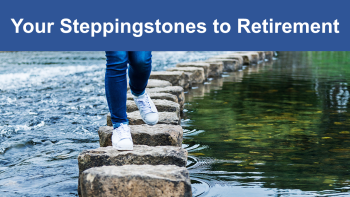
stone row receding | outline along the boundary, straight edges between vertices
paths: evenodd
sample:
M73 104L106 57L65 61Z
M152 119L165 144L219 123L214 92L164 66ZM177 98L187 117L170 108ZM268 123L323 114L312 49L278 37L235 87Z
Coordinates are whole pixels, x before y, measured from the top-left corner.
M160 119L157 125L151 126L145 125L141 118L138 110L129 89L127 97L127 113L130 124L131 132L134 144L134 151L118 151L112 147L111 137L113 132L112 124L110 114L107 115L107 126L100 127L99 131L100 143L100 148L84 151L78 156L79 174L78 192L80 196L192 196L190 178L187 170L185 167L187 160L187 151L181 147L183 136L183 131L181 126L179 126L181 120L179 115L184 106L184 88L189 88L196 84L201 84L209 77L221 77L223 72L233 72L241 69L243 65L259 64L260 62L273 59L274 51L246 51L226 54L215 56L203 61L182 63L177 64L175 68L170 68L165 71L152 72L147 87L147 91L157 107Z
M150 79L155 79L168 81L170 83L174 86L181 86L184 88L191 88L193 84L202 83L209 77L220 77L223 72L233 72L241 69L242 65L250 65L257 64L263 61L268 60L272 60L273 55L274 51L244 51L242 52L237 52L225 54L214 56L205 61L191 62L178 63L176 67L168 68L167 71L156 71L151 73ZM222 69L220 63L222 63ZM203 69L203 71L200 70Z

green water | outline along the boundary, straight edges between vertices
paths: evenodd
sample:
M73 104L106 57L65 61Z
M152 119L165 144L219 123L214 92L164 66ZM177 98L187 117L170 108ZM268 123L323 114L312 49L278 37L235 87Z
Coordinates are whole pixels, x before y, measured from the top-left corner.
M246 68L239 72L233 73L228 73L225 77L195 88L186 95L187 102L183 125L186 130L184 143L189 152L189 164L194 196L321 196L348 196L350 189L350 107L349 103L350 65L350 52L280 52L277 60L272 63L266 63Z

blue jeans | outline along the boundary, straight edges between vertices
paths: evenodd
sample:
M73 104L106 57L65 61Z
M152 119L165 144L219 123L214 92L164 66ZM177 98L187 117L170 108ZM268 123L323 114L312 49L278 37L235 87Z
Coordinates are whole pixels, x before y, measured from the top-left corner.
M111 114L111 118L114 128L119 127L121 123L128 124L128 121L126 111L127 89L127 65L129 62L128 76L129 74L129 83L130 89L132 94L136 96L142 95L145 91L152 67L151 51L106 51L106 58L107 63L106 65L105 84L106 96L108 104L109 109Z

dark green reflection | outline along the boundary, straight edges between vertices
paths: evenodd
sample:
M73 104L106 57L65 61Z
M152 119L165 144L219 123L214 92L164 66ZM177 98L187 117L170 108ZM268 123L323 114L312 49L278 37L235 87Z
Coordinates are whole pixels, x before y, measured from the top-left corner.
M202 87L187 96L188 104L184 119L190 119L184 126L188 131L184 143L192 147L199 146L189 150L189 154L201 161L210 159L215 162L206 162L208 174L195 173L195 168L191 176L208 180L225 181L237 181L243 184L254 182L262 182L262 187L285 189L298 189L306 191L313 191L334 190L334 192L345 192L350 180L350 115L349 110L350 52L282 52L277 60L271 65L253 66L232 77L225 80L221 87L209 91ZM239 172L239 179L235 178L232 174ZM251 172L259 172L254 177Z

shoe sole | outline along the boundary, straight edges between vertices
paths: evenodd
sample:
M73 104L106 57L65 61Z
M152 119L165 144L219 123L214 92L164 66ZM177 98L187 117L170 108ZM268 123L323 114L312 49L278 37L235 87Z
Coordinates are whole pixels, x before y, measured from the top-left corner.
M147 123L145 122L147 125L152 126L157 124L158 122L158 121L154 123Z

